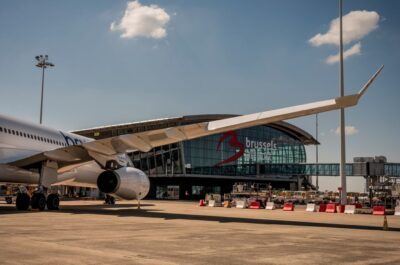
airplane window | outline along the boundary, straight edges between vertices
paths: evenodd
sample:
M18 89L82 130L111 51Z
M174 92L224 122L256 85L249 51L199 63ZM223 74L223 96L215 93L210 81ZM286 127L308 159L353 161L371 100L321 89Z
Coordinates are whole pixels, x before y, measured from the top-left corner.
M43 137L40 137L40 141L43 141Z
M12 134L15 135L15 131L13 130L12 129Z
M24 137L26 138L27 137L26 133L23 133Z
M0 126L0 132L4 131L3 130L2 126L1 128Z
M8 128L8 133L11 134L12 133L10 128L9 130Z

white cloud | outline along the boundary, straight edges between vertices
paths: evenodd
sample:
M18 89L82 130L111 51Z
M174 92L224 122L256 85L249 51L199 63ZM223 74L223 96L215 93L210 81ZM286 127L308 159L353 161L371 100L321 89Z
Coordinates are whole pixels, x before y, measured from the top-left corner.
M361 42L357 43L343 53L343 58L344 60L354 55L360 55L361 53ZM338 62L339 62L340 58L340 54L338 53L335 55L331 55L327 57L326 62L326 63L331 64Z
M345 126L345 134L348 135L354 135L358 133L359 131L358 129L353 126ZM340 135L340 127L339 127L335 130L335 134Z
M365 10L361 11L353 11L344 16L343 17L343 43L346 44L351 43L349 42L360 40L378 27L379 18L379 14L374 11L368 11ZM318 33L308 41L314 46L320 46L324 44L332 44L339 45L339 17L331 21L329 30L325 34Z
M161 8L156 5L151 5L147 6L143 5L138 1L134 1L132 2L128 2L127 7L122 18L121 18L119 22L113 22L110 27L111 31L120 31L123 33L119 36L122 38L130 38L145 37L149 38L160 39L166 37L167 33L165 27L170 20L170 16L165 10Z

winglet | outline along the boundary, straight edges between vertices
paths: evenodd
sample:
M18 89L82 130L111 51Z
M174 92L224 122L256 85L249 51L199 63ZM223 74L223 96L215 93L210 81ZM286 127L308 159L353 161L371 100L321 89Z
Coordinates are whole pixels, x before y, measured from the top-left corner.
M367 81L363 87L358 93L358 99L361 98L368 88L380 73L384 67L384 65L382 65L374 75Z

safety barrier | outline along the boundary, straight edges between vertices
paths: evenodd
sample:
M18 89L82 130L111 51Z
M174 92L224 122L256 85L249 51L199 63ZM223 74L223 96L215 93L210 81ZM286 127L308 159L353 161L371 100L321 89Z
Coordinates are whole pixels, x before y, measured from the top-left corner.
M267 202L266 209L267 210L272 210L276 209L276 207L274 203L275 202Z
M320 204L319 207L319 212L326 212L326 209L327 205L325 204Z
M202 206L206 206L206 205L204 200L200 200L199 202L199 206L204 207Z
M224 201L224 205L222 205L226 208L231 208L231 202L229 201Z
M316 208L316 204L312 203L308 203L310 204L307 204L306 211L309 212L316 212L317 210Z
M396 206L398 207L395 207L395 211L394 215L399 216L400 216L400 206Z
M355 214L356 212L355 213L356 209L356 205L345 205L345 208L344 213L347 214Z
M362 204L360 203L356 203L354 204L356 209L361 209L362 208Z
M373 215L385 215L385 206L374 206L373 209Z
M208 206L211 207L216 207L216 201L214 200L209 200L208 202Z
M252 201L250 204L249 208L252 209L261 209L261 202L259 201Z
M345 207L345 205L340 205L340 204L336 206L337 212L338 213L344 213Z
M239 200L237 201L236 202L236 208L241 208L241 209L249 207L248 206L247 201L245 200Z
M326 210L325 212L330 213L335 213L337 212L336 205L335 203L329 203L328 205L327 203Z
M283 211L294 211L294 204L292 203L285 203L283 209Z

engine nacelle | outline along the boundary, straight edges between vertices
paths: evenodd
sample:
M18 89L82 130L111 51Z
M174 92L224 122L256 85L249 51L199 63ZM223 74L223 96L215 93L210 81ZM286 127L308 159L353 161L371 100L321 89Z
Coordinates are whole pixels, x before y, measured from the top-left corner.
M149 178L147 176L144 172L138 169L131 167L123 167L116 170L107 170L101 173L98 177L97 181L97 185L100 191L125 200L140 199L144 198L147 194L149 192L150 184Z

